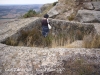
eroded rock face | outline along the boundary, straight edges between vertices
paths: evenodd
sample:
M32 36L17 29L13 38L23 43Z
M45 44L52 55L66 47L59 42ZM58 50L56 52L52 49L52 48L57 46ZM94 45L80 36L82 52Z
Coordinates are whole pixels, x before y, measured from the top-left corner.
M74 72L76 72L75 70L77 70L77 66L78 66L83 63L86 64L90 64L92 68L92 64L94 66L94 65L99 66L94 69L94 67L93 68L94 71L89 70L89 72L99 75L100 71L100 49L87 49L83 48L79 49L81 48L72 49L66 48L67 49L61 48L40 48L24 47L13 47L5 45L0 44L0 74L3 75L17 75L15 74L22 75L26 75L24 74L31 75L29 74L38 75L42 75L40 74L46 75L44 74L49 75L49 74L56 75L54 74L66 75L66 72L68 72L67 74L71 75L68 73L71 72L72 74L71 68L68 68L67 65L70 66L71 63L73 63L73 61L76 61L76 63L72 65L74 66ZM81 69L82 69L82 67L78 67ZM76 64L76 69L75 67ZM67 70L69 69L70 71ZM88 69L87 67L86 69ZM74 73L76 74L78 73Z
M95 23L93 22L97 23L100 23L100 11L88 10L79 10L76 16L76 20L78 20L80 22L91 23Z
M48 11L48 12L49 17L53 17L52 18L60 14L64 9L65 5L58 3L57 2L56 6L55 6Z
M83 40L84 36L87 35L91 35L89 34L93 35L95 32L96 31L93 25L91 24L87 24L75 22L71 22L63 20L51 19L49 19L50 23L52 27L51 31L50 29L50 34L49 34L52 38L53 36L53 41L55 40L58 44L60 47L61 42L57 41L62 39L67 41L62 41L62 45L63 45L74 42L76 40ZM20 46L18 45L23 44L23 46L33 46L34 43L33 40L35 41L35 45L39 47L38 45L40 45L37 43L36 42L36 39L33 37L37 37L37 41L38 43L38 39L39 41L40 39L41 41L42 42L43 39L40 38L43 38L40 31L42 30L41 27L41 19L38 18L33 21L35 22L30 22L29 25L19 26L19 29L15 28L17 29L13 29L16 31L11 30L13 31L12 35L8 33L6 33L3 35L2 36L6 37L5 38L1 38L2 39L6 41L3 42L2 40L2 43L6 43L7 45L11 45L15 46L13 45ZM41 42L40 46L44 44L43 43L42 44ZM9 37L6 36L4 35L8 35ZM8 39L4 39L6 38L7 38ZM33 34L34 32L34 36Z
M54 6L48 13L49 17L53 17L59 14L60 12L56 10L56 6Z
M21 19L19 19L9 22L5 23L2 25L1 24L0 31L0 42L7 38L8 37L9 37L15 34L22 28L23 30L23 27L29 27L25 30L29 30L33 28L35 24L39 24L40 26L39 22L40 24L39 20L40 21L38 17L33 18ZM17 35L16 36L17 38Z
M100 11L100 1L96 1L98 2L92 2L94 9L94 10L99 11Z
M41 8L41 13L45 11L47 8L51 6L51 4L44 4Z
M87 2L83 3L83 7L84 9L91 10L100 11L100 1L97 1L93 2Z
M73 72L73 69L76 73L74 73L74 74L78 75L77 72L77 71L83 67L82 71L85 67L81 66L81 68L77 69L77 65L78 66L81 64L88 64L84 66L90 65L93 66L93 72L92 70L89 70L89 72L91 71L92 74L96 74L99 75L100 73L100 49L95 49L77 48L45 48L27 47L23 47L19 46L19 47L5 45L0 43L0 75L35 75L55 75L67 75L65 74L71 75ZM41 25L41 21L40 18L27 18L29 19L14 20L13 22L7 23L6 22L5 27L0 27L2 31L1 33L0 31L0 41L1 41L15 34L19 34L14 37L17 37L20 33L17 32L23 29L26 30L31 30L34 26ZM84 29L88 30L89 27L90 31L91 31L92 27L94 30L94 26L92 24L88 24L75 22L69 22L67 21L54 19L50 19L51 24L53 32L57 32L58 30L60 31L65 30L65 32L71 28L73 29L75 28L76 30L78 26L78 29L83 27ZM70 65L74 65L74 68L70 68L73 67ZM72 62L75 61L75 64ZM76 69L75 67L76 64ZM86 70L88 69L87 67ZM71 67L68 67L69 66ZM97 67L94 67L95 66Z
M83 3L83 5L84 9L93 10L94 8L91 2L86 2L88 3Z
M65 20L69 20L70 18L68 17L72 17L73 19L74 20L78 20L76 21L82 22L95 23L93 22L98 23L100 23L100 18L99 20L100 15L99 17L100 13L99 15L100 11L99 13L100 9L100 0L58 0L58 4L49 11L48 13L50 16L51 17L57 19ZM71 15L74 14L76 16ZM72 12L70 11L73 10ZM71 12L72 14L70 14Z
M82 10L78 10L77 14L75 18L77 21L81 22L94 23L95 22L96 23L100 23L100 13L99 15L100 11L100 1L93 1L89 2L84 2L83 5L83 9Z

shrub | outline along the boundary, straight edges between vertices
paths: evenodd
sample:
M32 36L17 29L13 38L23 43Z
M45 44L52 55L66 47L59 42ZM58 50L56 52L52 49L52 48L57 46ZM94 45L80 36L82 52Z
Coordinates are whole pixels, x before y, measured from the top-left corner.
M54 2L53 5L54 6L59 2Z
M6 43L8 45L17 46L18 42L18 41L13 38L10 37L5 41L1 43Z
M32 29L34 30L29 31L21 30L20 32L21 34L18 39L19 43L17 44L20 45L20 44L25 46L29 46L42 47L46 47L44 46L50 47L52 43L52 37L53 36L49 35L45 38L42 36L41 31L37 28Z
M68 15L68 20L70 21L74 20L75 16L76 15L72 13L69 17Z
M25 14L23 16L24 18L33 17L37 15L36 11L31 9L32 10L30 10Z

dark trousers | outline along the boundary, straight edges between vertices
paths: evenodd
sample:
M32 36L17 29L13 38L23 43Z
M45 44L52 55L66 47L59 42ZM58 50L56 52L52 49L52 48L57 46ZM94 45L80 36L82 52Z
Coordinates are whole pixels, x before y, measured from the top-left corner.
M49 30L48 26L42 26L42 34L45 38L48 34L49 32Z

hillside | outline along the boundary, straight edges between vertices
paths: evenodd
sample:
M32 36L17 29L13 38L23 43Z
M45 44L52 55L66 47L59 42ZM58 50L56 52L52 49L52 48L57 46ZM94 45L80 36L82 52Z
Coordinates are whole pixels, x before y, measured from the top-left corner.
M36 11L40 11L40 6L41 8L42 4L34 4L32 5L0 5L0 19L12 19L20 17L24 14L31 9L34 9Z

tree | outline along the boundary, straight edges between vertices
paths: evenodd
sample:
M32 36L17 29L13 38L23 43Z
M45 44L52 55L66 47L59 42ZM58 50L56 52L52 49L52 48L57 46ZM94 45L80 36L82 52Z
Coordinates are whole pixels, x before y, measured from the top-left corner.
M27 13L23 15L24 18L33 17L37 15L36 11L31 9L27 12Z

